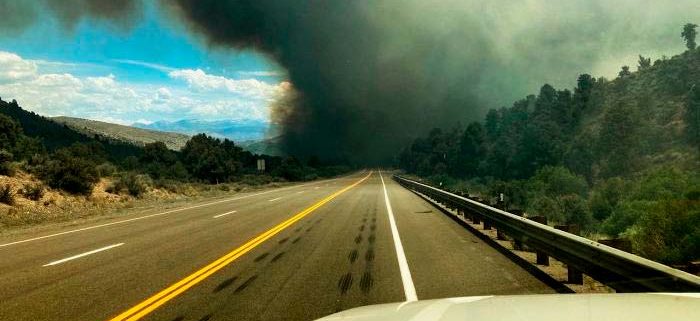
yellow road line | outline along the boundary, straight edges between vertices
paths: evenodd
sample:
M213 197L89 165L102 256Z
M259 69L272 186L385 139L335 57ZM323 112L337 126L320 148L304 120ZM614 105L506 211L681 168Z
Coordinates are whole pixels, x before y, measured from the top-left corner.
M127 321L138 320L183 292L192 287L245 254L283 230L295 223L336 197L366 180L372 173L371 171L367 176L348 186L334 193L254 238L232 251L186 277L115 317L109 321Z

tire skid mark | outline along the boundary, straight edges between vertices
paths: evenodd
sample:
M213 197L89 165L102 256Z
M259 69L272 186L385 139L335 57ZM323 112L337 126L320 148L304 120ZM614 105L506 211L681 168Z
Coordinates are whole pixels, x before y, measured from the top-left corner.
M227 288L233 284L238 278L238 276L234 276L223 281L213 290L213 293L217 293Z
M360 244L358 243L362 242L363 238L361 233L357 235L354 240L356 244Z
M353 279L352 274L348 272L342 276L341 277L338 282L338 287L341 294L345 294L349 290L352 285Z
M358 257L358 251L359 250L355 249L348 254L348 258L350 261L350 263L354 263Z
M274 263L280 259L285 253L286 252L280 252L271 259L270 263Z
M259 262L263 260L268 256L269 256L269 252L265 252L254 259L254 262Z
M375 255L373 247L370 247L370 249L369 247L365 253L365 260L368 262L374 261Z
M237 287L234 291L235 294L239 293L244 290L254 281L259 277L256 275L250 276L247 280Z
M360 281L359 286L362 291L364 294L368 294L373 285L374 279L373 281L372 274L368 268L363 274Z

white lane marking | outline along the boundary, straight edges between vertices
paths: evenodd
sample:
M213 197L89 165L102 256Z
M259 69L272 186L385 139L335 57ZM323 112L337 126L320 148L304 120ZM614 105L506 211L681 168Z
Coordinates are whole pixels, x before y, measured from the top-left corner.
M282 197L277 197L279 198L276 198L268 200L270 202L276 201L282 199Z
M302 191L298 191L297 194L300 194L305 192L303 189Z
M221 214L213 216L213 218L217 218L231 214L238 212L235 210Z
M108 250L125 244L123 243L118 243L94 250L66 258L51 262L47 264L43 265L43 267L51 266L60 264L69 261L86 256Z
M387 211L395 247L402 280L406 301L416 301L418 300L414 284L413 283L410 271L397 228L387 190L380 170L379 173L382 184Z
M163 212L118 221L82 228L57 233L23 240L2 244L0 244L0 248L23 243L49 238L93 229L140 220L153 217L164 215L196 208L198 208L221 203L233 201L247 198L285 190L293 188L305 186L309 184L302 184L293 186L281 188L234 198L228 199L197 205L175 209Z

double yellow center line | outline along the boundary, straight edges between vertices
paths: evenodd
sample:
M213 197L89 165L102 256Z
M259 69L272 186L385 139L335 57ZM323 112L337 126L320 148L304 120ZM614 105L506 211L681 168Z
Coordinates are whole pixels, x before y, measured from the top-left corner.
M131 308L110 320L111 321L127 321L138 320L200 282L229 264L288 227L292 225L336 197L361 183L370 177L371 173L356 182L332 194L288 219L254 238L250 240L246 243L181 280Z

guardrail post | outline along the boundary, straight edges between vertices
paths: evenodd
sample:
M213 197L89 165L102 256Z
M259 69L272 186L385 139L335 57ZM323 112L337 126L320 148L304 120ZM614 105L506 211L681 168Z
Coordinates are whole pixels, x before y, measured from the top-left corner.
M583 276L582 272L568 264L567 263L568 275L568 283L575 284L583 284ZM580 229L578 225L573 224L569 225L556 225L555 228L564 231L577 235L581 234L580 233Z
M501 230L502 229L497 229L497 239L500 240L506 240L506 236L505 235Z
M549 264L549 258L547 254L543 252L536 249L535 251L536 253L536 264L548 266ZM547 217L543 216L532 216L534 217L529 217L529 219L542 224L547 225Z
M513 242L513 249L516 250L522 250L523 248L522 242L520 240L514 239ZM524 215L524 211L520 209L511 209L510 212L511 213L517 216L523 217Z
M483 221L483 230L490 230L491 228L491 224L489 220L485 219ZM488 202L485 202L483 203L487 205L490 206L492 205Z
M478 214L472 213L472 222L473 224L477 224L477 225L481 223L480 218Z
M506 240L506 235L502 232L500 228L497 228L497 232L496 234L497 240ZM506 209L503 203L499 202L498 207L498 208L503 210L505 211Z

